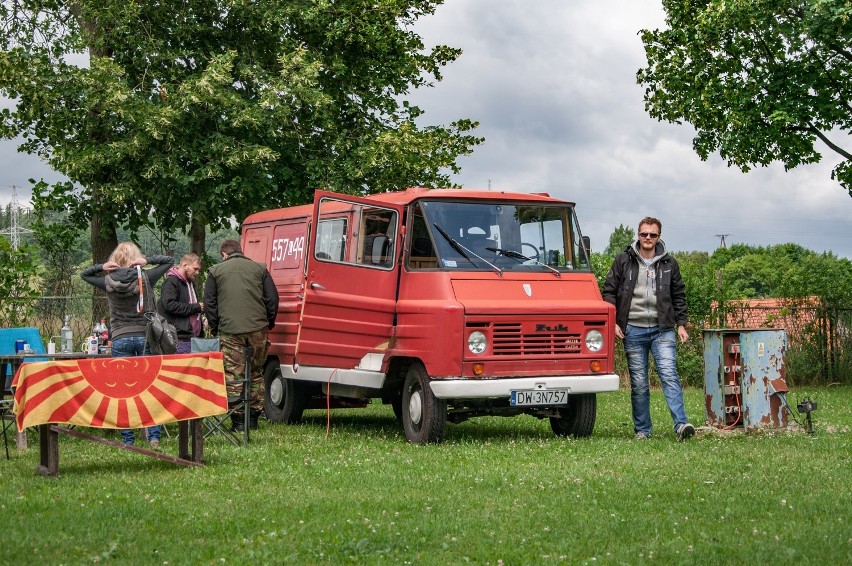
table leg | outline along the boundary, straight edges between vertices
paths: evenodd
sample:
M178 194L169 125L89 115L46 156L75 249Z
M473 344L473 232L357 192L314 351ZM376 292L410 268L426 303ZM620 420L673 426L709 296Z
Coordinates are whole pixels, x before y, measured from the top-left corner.
M58 476L59 457L58 440L58 434L52 429L50 424L39 425L40 447L40 464L37 470L40 475L47 476Z
M189 459L190 455L189 448L189 421L180 421L178 424L178 440L179 444L178 451L178 456L183 459Z
M191 461L203 464L204 463L203 442L204 444L203 424L202 419L195 419L191 421L192 441L192 450Z

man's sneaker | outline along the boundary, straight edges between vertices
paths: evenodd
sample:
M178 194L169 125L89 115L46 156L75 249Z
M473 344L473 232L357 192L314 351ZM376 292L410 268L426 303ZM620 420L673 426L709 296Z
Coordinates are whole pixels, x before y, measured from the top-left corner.
M149 441L150 447L153 450L158 450L160 446L160 441L157 439L153 439Z
M648 433L639 431L635 434L634 439L635 440L647 440L651 437Z
M676 432L677 440L681 442L690 438L695 434L695 427L690 423L684 423L678 427Z

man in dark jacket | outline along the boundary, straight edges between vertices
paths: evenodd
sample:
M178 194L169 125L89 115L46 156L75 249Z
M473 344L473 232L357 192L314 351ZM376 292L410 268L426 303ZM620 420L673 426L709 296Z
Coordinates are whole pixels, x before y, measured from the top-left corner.
M246 424L253 428L257 428L257 420L263 409L265 396L263 374L265 360L269 345L268 334L274 326L278 308L279 298L275 285L265 265L251 260L243 255L239 242L225 239L220 246L222 262L210 268L205 284L204 293L205 311L211 333L220 337L228 386L228 396L232 398L241 396L243 374L246 362L245 347L251 347L251 382L249 423L245 423L245 414L237 411L231 414L233 429L241 432Z
M676 260L667 253L664 242L660 239L661 223L657 218L646 217L639 223L639 239L615 258L604 284L603 298L616 306L616 337L623 339L631 383L631 399L635 439L640 440L649 438L652 431L648 369L649 351L653 354L664 395L673 420L676 437L680 441L690 438L696 430L687 419L684 406L682 389L676 366L676 335L684 343L687 339L687 308L685 288Z
M198 302L193 284L201 268L201 261L195 253L188 253L182 257L179 265L171 268L163 282L157 307L158 311L176 328L178 339L176 354L191 353L191 338L200 336L202 332L201 312L203 312L203 303Z

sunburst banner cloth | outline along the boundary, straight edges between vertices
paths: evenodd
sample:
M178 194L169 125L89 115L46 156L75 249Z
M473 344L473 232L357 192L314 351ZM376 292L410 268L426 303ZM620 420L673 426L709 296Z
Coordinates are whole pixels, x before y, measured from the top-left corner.
M80 425L90 427L120 429L138 428L227 413L227 396L221 351L209 353L49 361L22 364L14 378L15 391L14 408L18 430L47 423Z

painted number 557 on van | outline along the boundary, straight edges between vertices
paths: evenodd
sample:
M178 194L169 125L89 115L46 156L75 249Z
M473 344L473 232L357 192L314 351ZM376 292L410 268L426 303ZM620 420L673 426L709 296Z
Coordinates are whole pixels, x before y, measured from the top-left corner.
M391 405L410 443L441 442L448 426L481 415L528 415L548 419L555 434L582 437L592 434L596 416L596 393L617 390L619 380L614 371L614 308L602 300L588 257L588 241L582 237L572 203L539 194L418 188L360 198L317 190L313 204L266 211L249 216L243 224L242 245L246 255L267 265L279 291L280 306L265 367L266 415L273 422L296 423L308 408L364 406L375 398Z

